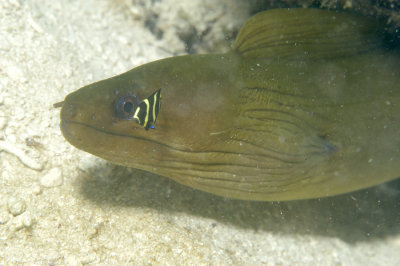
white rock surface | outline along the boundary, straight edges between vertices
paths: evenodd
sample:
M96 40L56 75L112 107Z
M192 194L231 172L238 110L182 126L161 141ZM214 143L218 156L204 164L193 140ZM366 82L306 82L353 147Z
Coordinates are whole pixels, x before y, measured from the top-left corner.
M63 182L62 170L60 168L56 167L54 168L53 168L46 174L40 179L40 182L41 186L48 188L59 186L61 186Z

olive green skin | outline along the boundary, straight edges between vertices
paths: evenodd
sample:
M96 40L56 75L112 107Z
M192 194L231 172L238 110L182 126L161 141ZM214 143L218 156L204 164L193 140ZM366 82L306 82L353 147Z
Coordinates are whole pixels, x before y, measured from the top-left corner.
M118 76L86 86L72 93L65 98L61 113L61 130L66 139L76 147L117 164L145 170L173 179L182 184L218 195L237 199L270 201L303 199L329 196L364 188L396 178L400 172L400 58L396 52L378 50L373 52L324 60L299 59L294 61L274 60L266 58L246 58L233 51L226 54L202 55L189 55L169 58L143 65ZM115 103L121 95L132 94L143 100L160 87L162 91L161 108L155 125L156 129L146 131L132 120L121 119L116 115Z

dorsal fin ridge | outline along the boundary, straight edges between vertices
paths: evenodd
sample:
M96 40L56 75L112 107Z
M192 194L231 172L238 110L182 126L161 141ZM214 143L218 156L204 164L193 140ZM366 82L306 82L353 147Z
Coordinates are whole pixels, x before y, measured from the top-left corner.
M295 9L275 9L261 12L250 18L244 25L240 31L233 46L233 50L237 52L244 57L251 58L277 58L296 59L300 58L315 59L322 59L349 56L356 54L363 53L375 49L381 45L382 38L379 35L379 28L374 20L355 15L318 9L308 9L299 8Z

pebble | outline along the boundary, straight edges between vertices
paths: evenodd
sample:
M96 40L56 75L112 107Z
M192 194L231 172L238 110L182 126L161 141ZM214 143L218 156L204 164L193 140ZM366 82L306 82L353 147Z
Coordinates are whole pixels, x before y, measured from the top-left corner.
M64 260L65 264L68 265L75 266L75 265L79 266L77 265L82 265L78 260L78 258L76 256L72 255L67 255Z
M29 228L32 226L33 222L33 220L29 212L26 212L12 220L10 224L10 229L13 231L18 231L25 228Z
M47 251L47 254L45 254L45 258L47 262L48 261L50 265L54 265L56 264L55 262L59 260L61 257L60 253L56 250L51 249Z
M6 66L4 71L8 74L9 78L17 82L23 79L24 75L22 68L14 64L9 64L8 67Z
M53 168L46 174L40 179L40 182L41 186L48 188L54 187L62 185L63 181L62 171L60 168L56 167L57 168Z
M35 184L32 188L32 193L35 195L39 195L42 191L41 187L39 186L41 185Z
M22 218L22 223L25 228L28 228L32 226L33 222L33 220L31 216L27 211L26 213L25 213L22 215L20 216L24 216Z
M87 254L80 259L80 263L83 264L87 264L92 263L96 261L96 255L94 253L91 253Z
M96 164L96 158L95 158L91 155L87 154L87 155L80 158L78 165L78 169L79 169L84 172L89 172L91 168L94 168Z
M21 216L20 216L18 217L16 218L18 219L13 219L10 224L9 229L12 231L18 231L24 228L23 222Z
M3 130L6 126L8 122L6 118L7 117L0 116L0 130Z
M7 204L8 210L13 216L17 216L25 212L26 208L26 204L24 200L17 197L10 197L8 200Z
M3 212L1 209L0 214L0 226L1 224L5 224L10 220L10 216L9 213L4 210Z

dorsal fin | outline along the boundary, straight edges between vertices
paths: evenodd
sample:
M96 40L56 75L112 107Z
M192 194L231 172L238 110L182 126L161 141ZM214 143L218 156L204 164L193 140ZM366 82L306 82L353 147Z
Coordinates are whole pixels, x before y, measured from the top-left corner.
M265 58L296 59L300 58L315 59L322 59L349 56L356 54L363 53L375 49L381 45L381 38L378 33L379 28L376 21L359 16L316 9L299 9L277 9L261 12L250 18L245 24L240 31L233 46L233 50L245 57L252 58Z

